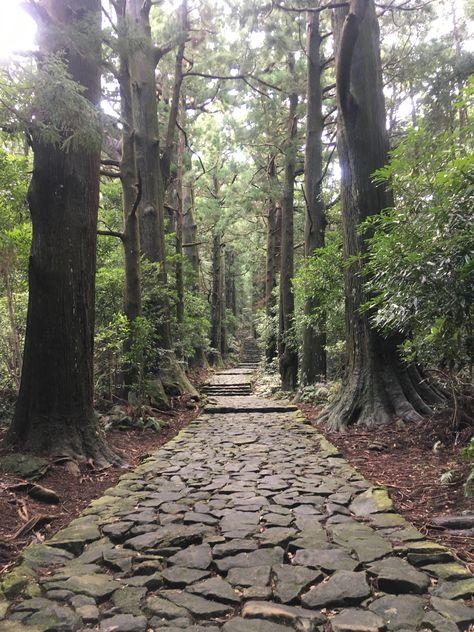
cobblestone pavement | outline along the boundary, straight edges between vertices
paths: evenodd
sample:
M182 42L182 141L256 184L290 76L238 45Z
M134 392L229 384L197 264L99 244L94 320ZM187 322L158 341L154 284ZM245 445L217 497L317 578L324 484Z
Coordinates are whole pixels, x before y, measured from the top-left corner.
M190 426L92 504L84 513L47 543L26 548L20 565L5 578L0 596L0 632L52 632L88 630L107 632L276 632L422 630L449 632L468 629L474 620L474 610L463 602L474 594L474 578L447 548L429 542L394 510L385 489L372 486L345 461L334 447L303 421L301 414L270 403L247 396L227 398L224 393ZM214 383L226 384L222 374Z

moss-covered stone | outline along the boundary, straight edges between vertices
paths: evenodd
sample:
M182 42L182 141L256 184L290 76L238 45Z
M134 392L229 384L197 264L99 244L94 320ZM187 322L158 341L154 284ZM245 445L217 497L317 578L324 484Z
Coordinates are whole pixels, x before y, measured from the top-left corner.
M446 580L467 579L472 578L472 575L466 567L460 563L452 562L453 563L439 564L434 564L423 567L423 570L441 579Z
M331 457L341 456L339 449L326 439L323 436L319 435L318 438L320 445L320 451L326 456L333 456Z
M13 599L22 594L29 582L35 577L35 573L30 568L23 564L13 569L10 573L5 576L2 582L1 587L2 591L7 598L8 599Z
M147 382L145 387L146 393L150 400L151 405L156 408L160 410L169 410L170 407L168 398L165 391L163 384L161 380L156 378Z
M65 550L44 544L32 544L23 551L22 558L24 564L33 570L38 568L51 566L63 563L73 558L73 554Z
M356 497L350 506L350 510L357 516L364 517L377 513L384 513L393 510L393 504L385 488L377 487L372 487Z
M47 460L42 458L26 454L16 453L0 457L0 470L17 476L23 478L34 479L44 475L47 470L49 465Z

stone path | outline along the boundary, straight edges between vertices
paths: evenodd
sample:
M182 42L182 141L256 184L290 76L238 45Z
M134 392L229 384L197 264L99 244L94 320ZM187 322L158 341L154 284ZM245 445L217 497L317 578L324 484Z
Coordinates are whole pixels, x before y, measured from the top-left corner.
M463 604L474 592L474 579L446 548L428 541L395 511L384 489L374 487L357 473L325 439L304 423L300 413L247 395L234 395L233 388L250 383L249 370L233 369L212 380L218 391L206 413L121 481L46 544L31 545L24 553L22 562L3 582L4 597L0 596L0 632L49 632L97 630L104 632L282 632L416 630L451 632L468 629L474 621L474 609Z

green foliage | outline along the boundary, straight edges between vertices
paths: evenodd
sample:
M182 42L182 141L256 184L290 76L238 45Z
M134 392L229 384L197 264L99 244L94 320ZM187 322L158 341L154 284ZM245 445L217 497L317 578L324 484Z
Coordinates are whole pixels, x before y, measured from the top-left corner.
M0 72L0 117L6 125L16 129L23 129L42 142L57 145L65 151L80 149L93 150L101 145L101 114L84 95L85 89L72 79L62 54L49 54L42 57L41 64L28 66L14 70L9 67L3 67Z
M409 133L403 143L392 152L390 164L378 172L377 177L380 181L390 180L396 197L396 206L369 220L364 227L374 232L369 241L365 267L368 280L366 285L370 298L366 307L371 310L373 322L383 331L400 332L407 338L402 348L409 359L416 358L431 366L440 366L450 371L463 369L472 365L474 274L474 153L459 131L441 133L436 136L424 127ZM470 96L474 97L474 91L471 87Z
M327 339L327 348L329 361L339 363L344 349L344 292L342 238L337 232L328 232L327 237L327 244L324 248L320 248L314 255L303 260L293 280L296 298L296 321L300 329L299 338L303 327L309 326L319 333L326 333ZM304 307L308 299L314 301L314 309L309 313L305 313Z
M26 200L30 163L29 159L23 156L16 156L1 149L0 154L0 390L15 392L19 386L27 307L28 298L27 291L27 276L28 262L31 240L31 225L29 221Z
M182 324L175 323L175 333L174 338L178 356L184 360L188 361L193 358L197 349L202 349L206 354L209 348L209 338L210 322L209 305L205 297L201 294L189 291L185 288L184 305L185 303L184 320Z
M123 349L125 341L130 336L130 327L127 319L122 313L115 313L107 324L96 327L95 338L95 352L94 356L95 366L95 391L111 400L113 395L117 392L120 381L120 375L124 360L123 355Z
M469 462L474 462L474 437L472 437L468 445L461 449L461 454L462 458Z

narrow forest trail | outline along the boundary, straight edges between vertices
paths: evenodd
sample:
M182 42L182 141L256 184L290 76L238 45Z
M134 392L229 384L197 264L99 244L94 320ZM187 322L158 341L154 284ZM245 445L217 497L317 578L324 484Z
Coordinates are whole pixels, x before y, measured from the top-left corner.
M445 547L426 541L418 531L395 512L385 490L373 487L339 455L338 451L302 419L301 412L251 395L252 363L245 358L242 366L215 374L207 390L212 399L204 414L101 497L47 544L32 545L24 551L23 564L6 577L4 588L14 603L0 601L0 632L91 630L110 632L179 632L275 632L421 630L455 631L467 629L474 619L474 610L462 602L474 593L474 579Z

